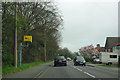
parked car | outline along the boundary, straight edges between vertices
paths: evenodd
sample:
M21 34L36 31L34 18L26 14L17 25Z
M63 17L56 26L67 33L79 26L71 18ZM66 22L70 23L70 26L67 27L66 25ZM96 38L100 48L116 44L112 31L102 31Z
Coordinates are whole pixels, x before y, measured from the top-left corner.
M67 57L67 61L71 61L71 58L69 57Z
M82 65L86 66L86 62L84 58L85 57L80 56L76 56L74 60L74 64L75 66L80 65L81 65L84 66Z
M100 59L99 58L95 58L93 61L93 62L98 63L100 63Z
M54 66L61 65L67 66L67 62L64 56L57 56L54 60Z

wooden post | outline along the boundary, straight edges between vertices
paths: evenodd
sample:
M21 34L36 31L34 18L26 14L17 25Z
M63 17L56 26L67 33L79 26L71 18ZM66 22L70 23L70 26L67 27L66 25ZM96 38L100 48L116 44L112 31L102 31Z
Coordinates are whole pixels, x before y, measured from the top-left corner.
M17 2L15 2L15 27L14 40L14 65L16 69L17 67Z

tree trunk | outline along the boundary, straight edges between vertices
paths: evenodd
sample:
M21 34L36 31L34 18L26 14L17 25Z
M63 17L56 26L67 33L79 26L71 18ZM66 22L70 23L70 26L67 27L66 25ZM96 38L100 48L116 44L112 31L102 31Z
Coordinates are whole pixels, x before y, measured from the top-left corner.
M46 32L44 30L44 60L46 63Z

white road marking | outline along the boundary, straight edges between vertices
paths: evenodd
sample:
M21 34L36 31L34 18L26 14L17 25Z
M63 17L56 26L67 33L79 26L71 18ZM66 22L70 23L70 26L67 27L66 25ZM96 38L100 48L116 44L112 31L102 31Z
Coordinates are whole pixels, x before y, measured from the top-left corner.
M95 78L96 77L86 72L83 72L86 74L90 76L91 77ZM72 67L76 69L78 69L76 70L82 71L82 70L74 66Z
M77 68L76 67L77 70L82 71L81 69Z
M36 78L40 76L42 72L43 74L43 71L42 71L38 73L34 78Z
M77 67L72 67L75 68Z
M41 78L41 76L45 75L46 72L51 68L53 67L51 67L47 68L43 73L42 71L42 75L41 73L37 78Z
M78 68L73 66L73 68L78 69L76 70L82 71L82 70Z
M86 74L94 78L96 77L86 72L83 72Z

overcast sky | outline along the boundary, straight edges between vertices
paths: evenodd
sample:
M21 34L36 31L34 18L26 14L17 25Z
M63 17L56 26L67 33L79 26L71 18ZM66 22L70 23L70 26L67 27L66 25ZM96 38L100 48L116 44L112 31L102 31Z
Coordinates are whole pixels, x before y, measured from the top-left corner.
M117 37L118 35L118 0L83 0L58 0L57 3L58 7L61 12L63 17L64 17L64 28L62 32L62 39L63 37L61 44L62 47L66 47L73 52L76 52L82 47L93 44L93 45L95 48L98 43L102 46L106 45L105 44L106 37Z
M56 3L61 13L64 18L64 24L63 26L64 28L62 32L62 38L63 38L61 43L61 47L66 47L73 52L77 52L82 47L93 44L94 48L99 42L100 45L104 47L105 45L106 37L117 37L118 35L118 1L120 0L54 0ZM34 2L36 0L29 0ZM40 1L42 0L38 0L36 1ZM25 1L29 1L27 0L25 0ZM1 0L4 1L6 0Z

